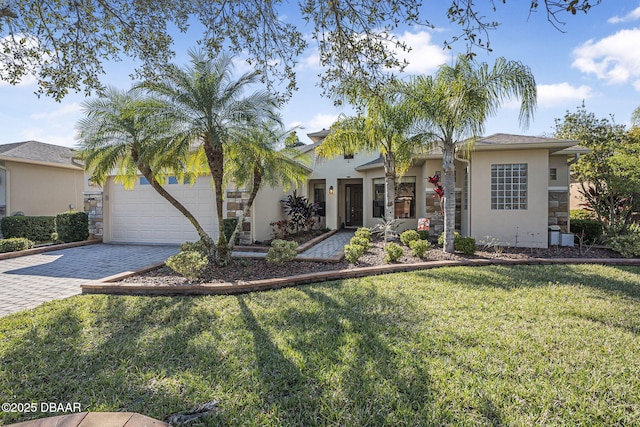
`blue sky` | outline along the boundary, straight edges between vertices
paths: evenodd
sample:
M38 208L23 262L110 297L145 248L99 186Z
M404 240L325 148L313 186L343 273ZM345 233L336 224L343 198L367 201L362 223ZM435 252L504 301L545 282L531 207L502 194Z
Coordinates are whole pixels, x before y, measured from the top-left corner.
M528 129L522 129L518 122L518 104L512 102L502 108L487 122L485 135L499 132L532 135L549 135L553 132L554 118L562 117L567 110L573 111L584 100L588 110L601 117L613 114L617 123L628 124L632 111L640 105L640 0L605 0L586 14L560 16L565 23L562 33L549 24L544 11L528 15L528 1L512 0L505 5L496 0L497 11L483 11L489 19L501 22L501 26L489 34L493 53L479 51L478 59L490 64L499 56L522 62L530 67L538 85L538 106L533 120ZM60 103L34 94L36 87L32 79L25 79L20 85L12 86L0 81L0 144L31 140L74 147L75 124L82 115L81 104L85 98L83 94L70 94ZM315 50L312 45L301 57L297 68L299 89L281 111L286 125L304 127L297 132L303 142L309 143L306 133L328 128L340 113L350 111L334 107L330 99L321 98L317 74L321 71ZM410 63L406 74L433 74L441 63L450 63L457 52L465 50L464 42L456 42L452 51L442 49L443 43L459 33L459 28L447 22L442 1L426 0L422 10L437 28L401 27L396 34L414 49L405 57ZM124 89L129 89L132 64L125 61L107 65L107 74L102 82ZM175 63L184 64L188 61L186 51L196 45L198 30L184 34L176 34ZM295 23L296 11L284 9L281 18ZM239 60L237 71L247 71L246 65Z

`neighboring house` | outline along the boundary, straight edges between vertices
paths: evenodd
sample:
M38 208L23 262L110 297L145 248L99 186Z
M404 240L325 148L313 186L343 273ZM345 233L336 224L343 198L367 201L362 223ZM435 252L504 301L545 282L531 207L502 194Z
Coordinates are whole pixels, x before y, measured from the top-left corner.
M497 134L478 140L468 159L456 160L456 228L464 235L474 236L479 240L494 239L505 245L528 247L548 247L548 226L558 225L567 233L569 224L569 162L585 150L572 141L516 135ZM344 227L375 226L384 215L384 175L382 161L378 153L365 152L328 159L316 158L314 150L330 132L324 131L307 134L315 143L297 148L312 157L309 180L298 192L321 206L319 217L321 225L334 229ZM141 179L131 192L110 178L105 186L105 241L124 242L177 243L198 238L193 228L180 214ZM429 153L416 156L412 166L397 183L395 213L400 222L400 230L417 227L418 218L429 218L432 235L439 235L443 229L443 219L438 200L427 178L441 173L442 156L436 149ZM243 225L242 241L267 240L272 237L271 223L284 217L280 201L286 196L281 188L267 188L260 191L250 214ZM210 187L210 180L207 176L190 185L169 181L166 188L192 210L207 231L215 236L217 228L213 193ZM246 190L227 188L224 218L239 216L247 196Z
M72 149L65 147L34 141L27 141L0 145L0 218L7 215L22 214L32 216L53 215L73 209L83 210L84 173L82 165L72 158Z

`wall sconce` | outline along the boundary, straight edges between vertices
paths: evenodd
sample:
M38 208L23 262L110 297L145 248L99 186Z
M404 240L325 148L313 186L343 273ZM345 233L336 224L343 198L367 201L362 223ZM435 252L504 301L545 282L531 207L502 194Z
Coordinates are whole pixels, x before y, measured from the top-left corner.
M329 188L329 195L334 195L334 188L335 187L331 186Z

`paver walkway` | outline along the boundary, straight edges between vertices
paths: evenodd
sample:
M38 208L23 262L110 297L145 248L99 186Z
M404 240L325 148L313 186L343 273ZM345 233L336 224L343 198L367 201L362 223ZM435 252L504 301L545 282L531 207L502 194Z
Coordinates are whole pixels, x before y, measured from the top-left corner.
M298 259L311 258L317 259L322 258L331 258L335 256L337 252L342 251L344 247L355 234L355 230L347 229L339 231L333 235L296 256Z
M35 307L47 301L69 297L81 293L80 284L93 280L97 280L119 273L140 269L163 261L168 257L178 252L178 246L153 245L134 245L95 244L4 260L0 260L0 316Z

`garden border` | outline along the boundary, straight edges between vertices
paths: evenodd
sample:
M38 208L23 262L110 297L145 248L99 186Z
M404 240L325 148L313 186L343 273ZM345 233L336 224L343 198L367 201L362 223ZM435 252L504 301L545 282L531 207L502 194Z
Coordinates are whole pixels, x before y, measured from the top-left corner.
M432 261L410 264L396 264L319 272L276 278L249 281L236 285L229 283L208 283L193 285L147 285L130 283L118 284L113 283L139 273L140 272L129 272L124 275L112 276L101 281L91 282L81 285L82 294L141 295L156 296L195 295L228 295L276 289L307 284L400 272L404 272L454 266L522 265L581 264L592 264L634 266L640 266L640 259L608 258L537 258L533 259L477 259ZM156 267L150 265L145 271Z

